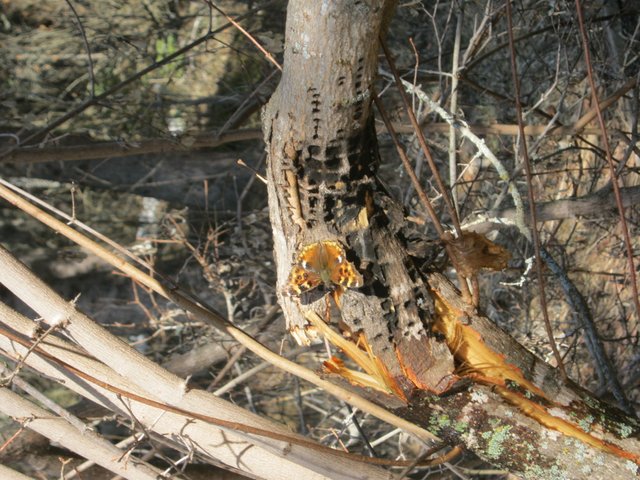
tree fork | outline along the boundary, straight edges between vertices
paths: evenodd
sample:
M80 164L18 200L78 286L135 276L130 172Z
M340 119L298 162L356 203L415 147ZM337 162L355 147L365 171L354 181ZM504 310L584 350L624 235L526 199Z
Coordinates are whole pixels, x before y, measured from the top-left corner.
M604 404L577 387L560 382L556 370L542 362L462 300L456 289L442 275L421 273L421 261L409 255L405 240L409 234L402 209L390 198L375 177L379 160L370 98L377 68L379 34L383 34L396 2L383 0L323 2L291 0L288 6L282 81L263 112L263 126L268 153L267 172L270 216L273 226L279 297L289 330L300 343L310 342L313 336L305 316L312 310L356 339L364 338L368 350L385 369L395 387L395 395L352 386L379 403L454 443L462 443L490 463L532 478L626 478L637 473L640 454L638 421ZM289 273L301 246L325 240L337 240L345 246L347 257L365 278L363 288L342 290L339 311L328 318L321 290L295 297L283 295ZM449 390L457 377L466 379Z

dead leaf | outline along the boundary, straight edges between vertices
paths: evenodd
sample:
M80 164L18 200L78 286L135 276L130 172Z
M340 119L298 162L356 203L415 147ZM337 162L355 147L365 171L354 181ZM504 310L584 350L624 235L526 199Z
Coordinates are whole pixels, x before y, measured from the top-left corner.
M467 277L473 276L483 269L498 270L502 270L506 267L511 256L510 252L501 246L494 243L482 235L475 232L463 232L461 237L455 238L448 233L443 240L450 246L450 252L461 274Z

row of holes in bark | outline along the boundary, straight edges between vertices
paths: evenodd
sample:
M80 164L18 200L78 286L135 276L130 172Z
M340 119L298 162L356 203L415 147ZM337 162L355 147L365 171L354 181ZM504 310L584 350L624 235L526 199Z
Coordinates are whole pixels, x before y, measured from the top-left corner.
M357 63L354 85L355 92L355 96L349 96L350 99L345 106L354 106L354 112L352 118L357 123L362 118L364 111L364 100L368 98L366 94L368 87L363 90L364 64L364 58L358 58ZM313 126L313 132L312 137L315 141L321 138L321 128L322 118L320 94L316 87L309 87L307 92L311 97L310 101ZM346 81L346 76L339 76L337 82L339 86L343 86ZM334 112L325 112L325 115L332 114Z

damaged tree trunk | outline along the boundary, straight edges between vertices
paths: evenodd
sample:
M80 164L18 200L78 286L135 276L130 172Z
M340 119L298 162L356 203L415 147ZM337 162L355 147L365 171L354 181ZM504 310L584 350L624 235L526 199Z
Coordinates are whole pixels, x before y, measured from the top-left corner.
M379 41L396 2L383 0L324 2L293 0L289 1L282 80L262 115L268 154L267 179L278 276L278 292L289 330L299 343L309 343L319 330L329 336L324 325L310 325L314 312L353 343L353 351L366 353L360 363L366 374L355 377L336 358L327 362L328 376L342 383L346 377L353 389L454 444L462 444L491 463L523 475L538 478L625 478L636 473L640 462L639 423L595 399L575 386L562 383L554 369L543 363L462 300L458 292L443 275L424 271L424 261L409 254L407 240L417 235L408 229L402 210L375 179L379 158L373 121L372 100L378 63Z
M452 357L445 345L432 338L427 331L432 310L432 303L426 286L406 252L398 234L404 223L402 212L380 189L375 177L378 161L376 139L371 108L372 85L377 69L378 38L388 6L383 1L367 2L339 2L342 6L328 6L313 2L291 2L288 9L287 48L282 81L265 111L264 122L269 154L269 196L279 280L286 280L300 246L328 240L341 242L346 248L347 257L364 276L364 287L357 291L347 289L342 296L342 322L354 332L364 331L368 342L394 378L401 380L409 377L421 388L444 391L441 381L454 371ZM300 339L306 340L304 313L298 303L312 303L324 317L325 302L316 302L316 291L300 298L282 299L290 329Z

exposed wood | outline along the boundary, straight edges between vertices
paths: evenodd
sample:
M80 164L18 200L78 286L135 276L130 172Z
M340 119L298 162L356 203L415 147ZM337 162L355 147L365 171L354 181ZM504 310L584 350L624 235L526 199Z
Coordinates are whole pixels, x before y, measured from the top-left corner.
M407 254L400 230L404 225L402 212L383 191L375 177L378 162L376 141L371 112L372 85L377 69L377 44L383 22L393 3L348 1L337 4L314 2L290 2L288 9L284 73L281 82L264 112L264 125L269 155L267 174L269 182L269 200L281 293L296 254L302 245L324 240L338 240L347 247L348 256L365 276L367 286L359 291L347 290L342 297L341 321L351 330L362 332L401 389L409 392L416 387L437 391L445 390L454 366L446 345L428 333L432 306L426 285L417 274L417 267ZM300 341L308 341L303 312L305 308L314 308L324 317L325 301L315 302L308 307L298 308L309 299L281 298L289 328Z

